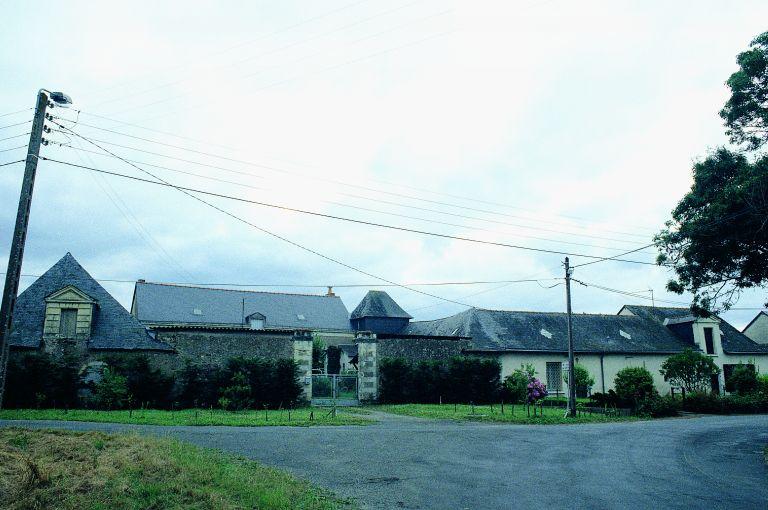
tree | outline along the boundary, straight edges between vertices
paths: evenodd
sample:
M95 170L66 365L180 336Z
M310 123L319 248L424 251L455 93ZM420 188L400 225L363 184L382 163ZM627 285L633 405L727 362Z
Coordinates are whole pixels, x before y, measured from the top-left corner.
M668 290L680 294L687 290L694 294L692 309L696 314L705 315L719 308L728 309L737 298L741 290L754 287L765 287L768 283L768 167L768 156L762 156L751 164L745 155L721 148L694 165L694 182L692 188L683 198L672 213L672 219L655 238L661 251L658 262L672 266L677 276L667 284Z
M520 368L516 369L508 376L504 380L502 390L502 394L509 403L516 403L520 404L525 403L527 396L527 388L528 384L535 377L536 373L534 366L531 364L521 364Z
M645 367L627 367L618 371L614 381L615 391L618 399L622 405L631 405L634 409L638 407L639 403L656 394L652 375Z
M586 368L579 364L574 365L575 381L577 396L582 397L586 397L589 390L595 383L594 379ZM568 374L566 372L563 377L567 385L568 382Z
M705 316L718 309L729 309L743 289L767 286L768 280L768 156L755 154L751 161L746 153L720 148L693 166L694 184L672 212L672 218L655 238L660 251L657 263L671 266L677 277L667 283L667 289L679 294L689 290L694 297L691 307L695 314ZM768 31L753 40L748 50L737 55L739 69L725 82L731 90L731 96L720 113L732 142L743 145L747 151L755 151L768 142Z
M743 395L757 391L758 387L758 380L754 364L744 364L740 363L734 367L730 375L725 381L725 387L726 391Z
M312 352L312 366L313 372L321 373L325 372L325 366L327 354L326 351L326 346L323 340L318 338L313 339Z
M687 347L683 352L671 356L662 363L660 372L666 381L675 386L679 386L690 392L702 392L707 390L710 386L712 378L720 373L720 370L709 356L696 352Z
M753 39L750 45L750 49L737 55L739 70L731 75L726 84L731 90L731 96L720 113L727 127L727 132L733 143L743 144L750 150L755 150L768 142L768 31Z
M96 384L95 393L97 403L101 407L109 410L122 408L129 396L127 379L108 367L105 367L102 375L102 379Z

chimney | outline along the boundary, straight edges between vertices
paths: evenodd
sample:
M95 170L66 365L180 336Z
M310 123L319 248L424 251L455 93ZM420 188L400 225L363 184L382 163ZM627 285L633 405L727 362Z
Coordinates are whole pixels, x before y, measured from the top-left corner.
M332 286L327 286L328 290L326 295L329 297L333 297L336 296L333 290Z
M137 283L146 283L146 280L144 279L139 279L138 278Z

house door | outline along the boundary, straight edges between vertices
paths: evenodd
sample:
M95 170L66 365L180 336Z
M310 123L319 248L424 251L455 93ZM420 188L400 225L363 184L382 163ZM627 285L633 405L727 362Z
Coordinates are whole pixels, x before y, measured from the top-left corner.
M719 375L716 374L711 376L711 390L713 394L720 394L720 392Z

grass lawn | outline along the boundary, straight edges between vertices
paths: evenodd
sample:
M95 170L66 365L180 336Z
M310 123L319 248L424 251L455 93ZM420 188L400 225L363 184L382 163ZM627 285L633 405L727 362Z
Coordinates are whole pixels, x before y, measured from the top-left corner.
M134 435L108 435L96 432L74 432L10 428L0 430L0 509L75 509L79 510L134 509L223 509L327 509L352 508L352 504L279 470L265 467L255 462L168 439L147 438Z
M474 415L471 405L435 404L400 404L398 405L382 405L371 407L375 410L396 414L424 418L444 420L474 421L494 423L537 424L593 423L600 422L630 421L637 420L637 417L615 416L608 416L601 414L580 413L576 418L564 418L565 409L557 407L543 407L543 417L539 408L535 417L532 408L530 418L524 405L505 405L503 415L499 405L490 406L486 405L474 405Z
M14 409L0 410L0 419L15 420L60 420L102 422L155 425L191 425L196 426L211 425L234 426L276 426L280 425L297 426L332 425L365 425L372 422L363 417L346 411L342 408L337 408L336 417L329 416L329 410L324 408L307 408L293 409L290 413L286 410L252 411L233 412L220 410L182 410L176 411L156 410L112 411L45 409Z

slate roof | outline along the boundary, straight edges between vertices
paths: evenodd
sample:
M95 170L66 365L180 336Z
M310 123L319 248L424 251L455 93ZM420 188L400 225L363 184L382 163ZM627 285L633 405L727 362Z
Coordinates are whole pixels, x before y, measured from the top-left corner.
M348 310L338 296L277 293L234 290L141 282L135 285L133 311L140 322L148 325L165 324L198 326L203 325L236 326L244 324L245 317L257 312L265 316L265 329L280 329L285 328L342 331L350 331Z
M755 342L720 317L715 316L720 322L719 327L720 327L723 350L727 353L760 354L764 353L768 355L768 345L759 344ZM672 320L679 318L686 318L691 316L691 312L688 308L654 307L635 305L626 305L624 308L637 316L649 319L662 324L666 318Z
M472 350L483 351L512 351L567 352L567 314L559 313L470 309L450 317L433 321L411 322L402 333L418 335L461 336L471 337ZM691 346L657 321L651 321L641 317L598 314L573 314L574 347L577 352L634 353L675 353Z
M385 291L370 290L363 299L353 311L350 318L357 319L365 317L386 318L401 318L412 319L412 316L405 312Z
M18 296L14 311L12 332L10 336L10 345L14 347L39 348L42 340L46 306L45 298L68 285L72 285L96 301L96 305L89 344L90 349L174 351L172 347L151 337L146 328L125 310L75 259L72 254L68 253Z

